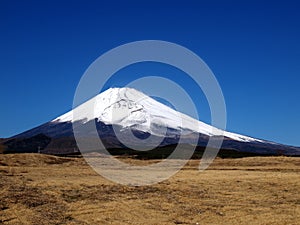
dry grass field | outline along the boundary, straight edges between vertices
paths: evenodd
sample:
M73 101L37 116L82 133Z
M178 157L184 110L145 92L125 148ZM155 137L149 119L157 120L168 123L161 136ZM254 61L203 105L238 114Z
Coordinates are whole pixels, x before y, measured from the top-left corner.
M151 186L136 187L124 186L109 181L96 174L85 162L82 158L63 158L52 156L33 154L21 154L11 155L0 155L0 224L110 224L228 224L232 225L239 224L274 224L283 225L300 224L300 158L280 157L254 157L235 159L217 159L205 172L197 172L198 160L191 160L186 167L168 180ZM135 162L131 159L124 159L129 163ZM139 165L150 161L138 161Z

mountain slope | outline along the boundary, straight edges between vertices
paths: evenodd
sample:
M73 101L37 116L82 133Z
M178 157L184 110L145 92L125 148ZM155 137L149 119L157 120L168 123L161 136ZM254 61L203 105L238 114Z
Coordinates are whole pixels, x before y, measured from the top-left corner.
M299 148L282 145L238 134L222 131L170 108L137 90L129 88L110 88L85 103L45 124L15 136L5 142L8 149L18 152L24 152L29 151L29 145L32 151L40 151L48 153L62 153L75 152L77 148L73 132L73 126L82 126L91 123L96 123L98 134L107 148L126 148L116 137L115 128L123 139L138 145L134 139L129 139L132 131L136 137L144 139L151 135L162 140L159 146L176 145L181 137L182 143L188 144L193 143L199 138L197 145L202 147L206 145L209 137L225 136L222 148L245 152L251 152L257 154L273 154L300 155ZM92 130L84 130L80 136L88 138ZM150 147L155 144L150 141L145 144ZM86 110L91 107L95 111ZM36 144L32 143L34 139ZM40 143L44 143L42 147Z

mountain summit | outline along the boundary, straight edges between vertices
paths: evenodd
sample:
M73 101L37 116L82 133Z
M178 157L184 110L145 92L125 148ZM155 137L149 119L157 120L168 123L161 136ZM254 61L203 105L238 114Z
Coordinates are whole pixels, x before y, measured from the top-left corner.
M224 136L222 148L232 151L274 155L282 154L287 155L300 155L299 148L282 145L242 135L220 130L177 111L161 103L139 91L131 88L110 88L91 99L74 109L62 115L47 123L3 141L7 152L25 152L38 151L53 154L68 154L78 150L74 137L73 126L83 126L89 123L95 123L98 134L107 149L126 149L115 133L116 131L129 142L137 141L129 138L133 132L135 136L141 139L145 139L150 135L158 137L162 140L159 144L159 147L178 144L179 138L186 144L195 143L201 147L205 147L209 137L215 137ZM88 138L91 131L87 130L79 134L83 137ZM145 144L151 146L154 144L149 141Z
M111 88L96 96L94 100L95 104L94 112L87 112L86 109L89 101L76 108L77 112L85 123L86 122L96 119L106 124L116 124L121 126L124 128L131 128L157 135L161 135L159 128L166 127L176 130L180 134L187 134L193 132L197 132L205 135L212 136L223 135L234 140L246 142L254 141L263 142L262 140L256 139L249 137L220 130L177 111L132 88ZM74 111L73 110L53 120L52 122L73 122L73 115Z

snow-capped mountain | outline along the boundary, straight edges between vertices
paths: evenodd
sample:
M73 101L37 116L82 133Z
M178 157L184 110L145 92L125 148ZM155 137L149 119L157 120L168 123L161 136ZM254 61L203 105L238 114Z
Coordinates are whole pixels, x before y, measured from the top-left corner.
M246 142L255 141L264 142L261 140L237 134L222 131L200 121L194 119L186 115L176 111L171 108L136 90L131 88L111 88L98 95L93 100L95 103L95 107L94 112L86 111L87 105L93 101L89 101L76 108L78 114L84 122L90 121L96 119L105 123L106 124L117 124L124 128L134 128L138 130L156 135L164 135L159 128L166 127L176 130L181 134L185 134L195 132L210 136L219 135L223 135L234 140ZM77 122L73 117L73 110L51 121L52 123L71 122Z
M77 147L74 139L73 126L83 126L89 123L96 123L97 131L99 136L107 148L123 148L125 147L118 139L115 134L115 128L126 138L131 131L139 138L144 138L151 135L163 138L159 146L164 146L178 143L179 137L183 137L184 143L188 144L194 140L199 138L196 145L205 146L209 137L215 137L224 136L224 140L222 148L245 152L264 154L275 154L300 155L299 148L282 145L242 135L220 130L177 111L132 88L110 88L74 109L60 116L49 122L28 131L15 136L5 142L8 149L16 151L23 151L30 148L49 153L57 153L74 151ZM81 135L88 138L90 132L94 131L85 130ZM152 146L151 141L147 145Z

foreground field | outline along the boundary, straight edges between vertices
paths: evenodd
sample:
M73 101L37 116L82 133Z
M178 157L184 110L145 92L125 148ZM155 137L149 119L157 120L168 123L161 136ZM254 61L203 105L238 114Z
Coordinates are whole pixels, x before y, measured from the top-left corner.
M14 155L0 155L0 224L142 224L266 224L300 224L300 158L278 157L256 157L236 159L216 159L209 169L201 173L197 171L199 161L195 160L189 162L185 168L168 180L152 186L136 187L124 186L110 182L97 174L80 158L61 158L52 156L33 154L18 154ZM131 159L122 159L129 163L148 164L156 161L135 161Z

